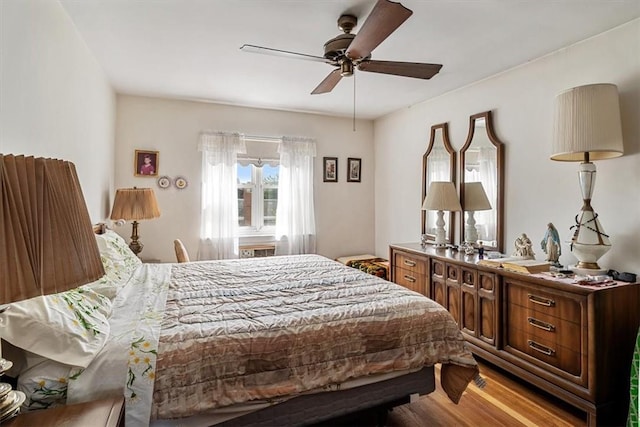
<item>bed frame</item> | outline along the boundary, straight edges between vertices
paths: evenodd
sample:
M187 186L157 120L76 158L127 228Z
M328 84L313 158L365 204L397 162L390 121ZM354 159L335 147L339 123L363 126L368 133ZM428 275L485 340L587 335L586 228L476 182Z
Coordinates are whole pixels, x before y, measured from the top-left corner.
M242 426L261 427L290 427L317 424L333 419L330 425L363 425L363 418L367 419L367 425L374 425L383 426L386 418L387 411L396 406L410 402L412 395L422 395L432 393L435 389L434 367L430 366L416 372L387 380L345 390L324 392L299 396L283 403L266 408L216 425L216 427L238 427Z

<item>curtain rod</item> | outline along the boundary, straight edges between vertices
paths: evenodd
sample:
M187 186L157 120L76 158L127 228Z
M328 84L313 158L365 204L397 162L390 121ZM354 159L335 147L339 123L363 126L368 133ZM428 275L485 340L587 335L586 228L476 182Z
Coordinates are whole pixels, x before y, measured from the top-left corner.
M282 142L282 137L258 136L260 135L244 135L245 140L249 140L263 142L269 142L278 143Z

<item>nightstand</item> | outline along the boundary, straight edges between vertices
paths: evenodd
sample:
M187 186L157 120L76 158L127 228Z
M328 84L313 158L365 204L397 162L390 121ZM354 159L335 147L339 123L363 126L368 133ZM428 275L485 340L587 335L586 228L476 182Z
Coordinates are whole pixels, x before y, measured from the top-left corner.
M3 423L3 427L19 427L46 426L84 427L88 426L97 427L124 427L124 397L113 397L84 403L56 407L54 408L21 414Z

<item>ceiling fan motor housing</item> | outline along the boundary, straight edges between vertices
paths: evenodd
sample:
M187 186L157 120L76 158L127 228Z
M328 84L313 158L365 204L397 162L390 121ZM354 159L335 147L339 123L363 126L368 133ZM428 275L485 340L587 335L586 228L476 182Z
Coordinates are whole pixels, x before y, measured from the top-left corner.
M341 59L345 57L345 53L352 41L355 37L355 34L342 34L328 41L324 45L324 57L329 60L335 62L337 66Z

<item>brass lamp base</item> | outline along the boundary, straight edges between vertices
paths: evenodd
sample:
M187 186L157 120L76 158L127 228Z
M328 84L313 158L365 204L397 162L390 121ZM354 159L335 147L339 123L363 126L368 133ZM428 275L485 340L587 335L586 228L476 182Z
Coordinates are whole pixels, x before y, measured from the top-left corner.
M133 221L132 225L132 229L131 242L129 246L132 252L136 255L138 255L142 250L144 246L139 240L138 231L138 223L137 221Z

